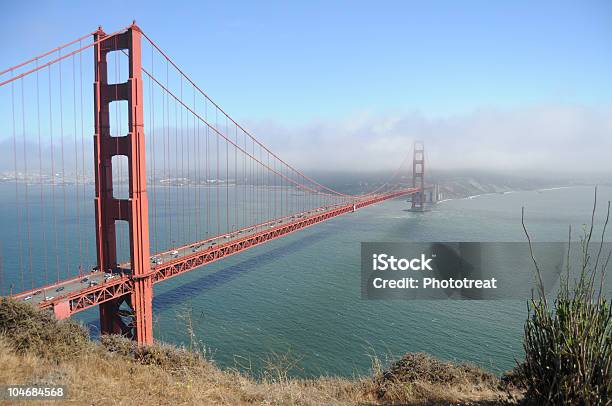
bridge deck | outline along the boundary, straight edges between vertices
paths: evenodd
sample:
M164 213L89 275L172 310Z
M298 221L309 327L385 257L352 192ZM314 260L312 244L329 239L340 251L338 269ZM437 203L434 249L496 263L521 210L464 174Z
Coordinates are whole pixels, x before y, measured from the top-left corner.
M287 235L293 232L381 201L415 193L419 190L411 188L379 195L372 195L353 204L327 206L258 224L230 233L203 240L178 248L153 255L150 272L142 277L152 277L154 284L274 239ZM120 265L112 274L96 271L39 288L14 295L15 299L30 302L42 309L50 309L63 308L61 314L56 311L57 316L65 317L129 293L134 289L129 263Z

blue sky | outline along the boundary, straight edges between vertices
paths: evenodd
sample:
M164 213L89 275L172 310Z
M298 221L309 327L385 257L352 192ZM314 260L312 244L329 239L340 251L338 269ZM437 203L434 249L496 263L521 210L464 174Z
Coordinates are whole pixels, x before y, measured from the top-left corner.
M144 30L161 44L186 71L229 111L243 119L274 120L281 123L298 123L320 118L345 117L363 111L382 113L416 110L430 116L448 116L490 107L506 108L541 103L609 104L612 98L612 1L528 1L318 2L163 2L107 1L94 8L90 2L41 2L35 6L28 2L4 2L0 27L0 59L4 67L103 25L108 32L128 24L135 18Z
M612 148L612 1L470 1L305 2L107 1L93 7L91 2L74 1L29 3L4 1L0 18L0 70L103 26L108 33L130 24L133 19L220 105L270 147L299 168L355 170L355 162L368 163L359 169L395 169L415 139L424 139L436 167L512 170L575 171L576 150L589 157L577 170L612 173L609 152Z

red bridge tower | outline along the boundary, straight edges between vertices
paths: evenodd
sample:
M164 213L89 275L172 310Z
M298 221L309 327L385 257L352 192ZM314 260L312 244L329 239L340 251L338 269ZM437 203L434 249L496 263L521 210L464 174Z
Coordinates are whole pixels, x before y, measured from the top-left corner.
M94 92L95 124L94 147L95 169L95 198L97 265L103 272L117 272L117 248L115 231L116 221L128 221L131 271L131 278L134 285L133 293L103 303L99 306L101 332L128 335L140 344L149 344L153 342L152 321L152 281L149 275L150 267L149 227L148 222L148 202L146 190L146 174L141 61L141 30L133 23L126 32L104 40L106 35L100 27L94 35L94 65L95 73ZM127 156L128 166L129 199L118 199L113 196L112 156ZM114 51L126 51L129 61L129 76L127 82L108 84L107 55ZM127 100L128 134L111 137L109 111L110 102Z
M412 196L412 211L423 211L425 202L424 177L425 168L424 145L423 141L415 141L413 149L413 187L420 190Z

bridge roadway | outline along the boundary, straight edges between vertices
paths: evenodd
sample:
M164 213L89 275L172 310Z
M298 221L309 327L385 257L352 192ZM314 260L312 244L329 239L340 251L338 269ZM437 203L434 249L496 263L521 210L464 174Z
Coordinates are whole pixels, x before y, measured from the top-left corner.
M418 189L411 188L389 193L369 196L350 204L339 204L322 207L265 222L153 255L151 259L151 271L142 277L150 277L156 283L268 241L332 218L384 200L416 193ZM13 296L16 300L29 302L42 309L53 309L58 317L63 318L85 309L131 292L133 284L129 263L119 265L111 274L96 270L46 286L17 294Z

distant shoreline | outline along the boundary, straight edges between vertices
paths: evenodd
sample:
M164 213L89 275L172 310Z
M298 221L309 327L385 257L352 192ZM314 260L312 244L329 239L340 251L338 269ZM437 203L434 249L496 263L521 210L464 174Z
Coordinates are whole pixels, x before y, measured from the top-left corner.
M502 195L518 193L523 192L541 192L559 190L575 188L589 187L593 187L596 185L572 185L570 186L565 186L551 187L536 189L523 189L511 190L500 192L490 192L482 193L460 197L452 197L443 199L438 201L437 203L441 203L449 201L458 200L469 200L484 196L497 195Z

